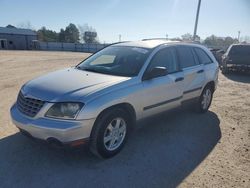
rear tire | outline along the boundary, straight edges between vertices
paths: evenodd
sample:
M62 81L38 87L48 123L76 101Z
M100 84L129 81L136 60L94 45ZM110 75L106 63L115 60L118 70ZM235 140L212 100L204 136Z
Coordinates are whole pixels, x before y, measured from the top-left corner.
M222 70L221 68L222 74L228 74L229 73L229 69L227 67L223 66L222 65Z
M200 113L204 113L207 112L211 104L213 96L213 91L211 87L211 85L210 87L209 85L205 87L202 92L198 100L197 104L196 111Z
M112 109L107 111L100 115L96 121L91 134L90 141L90 151L95 155L101 158L109 158L114 156L120 152L124 146L127 140L128 135L130 131L131 122L129 117L127 113L124 110L116 108L117 109Z

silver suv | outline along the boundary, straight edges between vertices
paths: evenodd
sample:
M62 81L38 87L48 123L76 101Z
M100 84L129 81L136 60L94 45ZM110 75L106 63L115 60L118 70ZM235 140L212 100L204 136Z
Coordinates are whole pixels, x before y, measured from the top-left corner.
M91 151L98 156L105 158L111 157L118 153L123 147L131 130L135 126L136 121L182 105L185 101L191 101L195 102L195 107L198 112L206 112L211 104L213 94L216 88L218 76L218 63L214 57L208 49L200 45L188 43L164 41L165 40L143 40L145 41L119 43L110 46L94 54L75 67L57 71L37 78L26 83L21 89L18 95L16 103L11 108L11 116L14 123L22 132L34 138L44 140L51 144L75 146L88 143Z

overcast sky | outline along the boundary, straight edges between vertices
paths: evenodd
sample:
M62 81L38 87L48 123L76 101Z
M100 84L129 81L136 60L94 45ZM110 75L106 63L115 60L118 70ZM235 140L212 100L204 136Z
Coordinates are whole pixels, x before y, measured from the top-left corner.
M38 29L44 26L50 29L57 31L71 23L78 25L83 25L86 23L95 28L98 33L100 42L117 42L120 33L122 36L122 40L138 40L143 38L166 37L166 33L170 38L179 36L188 32L192 34L193 31L198 0L70 0L9 0L0 0L0 26L4 26L11 24L16 26L30 22L34 29ZM202 0L200 16L197 34L203 38L213 34L220 36L228 36L237 37L239 29L242 36L250 35L250 0Z

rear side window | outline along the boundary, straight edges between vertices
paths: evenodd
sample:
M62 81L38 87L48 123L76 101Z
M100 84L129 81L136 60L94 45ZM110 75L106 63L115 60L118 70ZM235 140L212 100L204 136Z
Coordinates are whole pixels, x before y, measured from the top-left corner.
M241 55L246 56L248 55L249 57L250 53L250 44L249 46L247 45L243 46L245 45L235 45L237 46L232 46L230 50L229 55Z
M194 50L196 54L198 57L200 64L208 64L213 62L209 56L207 55L205 51L199 48L194 48Z
M190 47L183 46L179 46L177 47L179 58L181 68L185 68L197 65L193 55L192 50Z
M172 48L168 48L170 47L163 49L156 53L154 57L152 59L148 70L152 70L155 67L160 66L158 67L163 67L167 68L168 72L170 73L178 71L177 61L176 59L175 50Z

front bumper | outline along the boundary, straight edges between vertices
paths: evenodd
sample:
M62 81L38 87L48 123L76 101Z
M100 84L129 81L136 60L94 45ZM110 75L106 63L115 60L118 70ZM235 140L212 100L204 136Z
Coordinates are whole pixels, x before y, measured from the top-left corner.
M48 141L52 139L55 139L63 144L65 144L73 142L79 140L85 140L90 137L90 135L95 119L81 120L63 120L47 118L42 117L32 118L25 115L20 112L17 108L16 104L15 104L11 107L10 112L12 120L12 121L17 127L18 128L28 133L33 137L42 140Z

